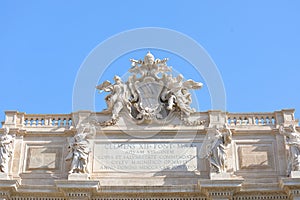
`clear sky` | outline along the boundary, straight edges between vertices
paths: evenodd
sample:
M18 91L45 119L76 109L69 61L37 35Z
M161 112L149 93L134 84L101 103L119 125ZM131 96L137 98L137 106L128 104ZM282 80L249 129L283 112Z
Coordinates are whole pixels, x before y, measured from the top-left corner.
M0 2L0 62L1 74L0 83L1 87L0 98L0 120L4 121L4 110L16 110L28 113L72 113L72 92L77 73L84 60L97 45L114 35L127 30L146 27L159 27L171 29L182 33L194 39L205 49L217 66L223 79L226 91L227 101L227 112L266 112L289 108L296 108L296 118L300 118L300 22L300 2L296 0L280 1L273 0L263 1L256 0L252 1L154 1L54 1L13 1L5 0ZM155 57L171 57L168 63L187 78L191 78L204 83L204 88L196 92L197 100L201 111L210 110L210 97L203 77L195 72L192 66L184 60L167 52L153 50ZM138 59L148 52L144 49L123 55L109 66L105 74L99 78L99 83L107 79L112 80L114 74L123 75L130 66L129 58L133 57ZM100 111L105 107L104 94L99 95L95 92L96 110Z

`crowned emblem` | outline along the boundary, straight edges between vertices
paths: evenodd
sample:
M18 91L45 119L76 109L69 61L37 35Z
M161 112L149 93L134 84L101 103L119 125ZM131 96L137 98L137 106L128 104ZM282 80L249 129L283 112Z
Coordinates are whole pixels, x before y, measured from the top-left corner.
M173 114L179 114L180 119L184 121L187 125L194 124L198 124L203 122L190 122L189 117L195 110L190 107L192 100L189 90L194 89L200 89L203 85L202 83L191 80L190 79L185 81L182 75L180 74L176 77L171 76L172 68L166 65L168 59L166 58L161 60L156 58L149 52L148 52L143 60L130 59L132 66L129 70L130 75L127 81L123 82L119 76L115 76L114 79L115 83L111 83L106 81L96 87L99 91L111 92L105 98L107 105L106 111L111 112L111 120L101 123L102 126L114 125L118 121L120 112L124 111L137 123L144 123L148 124L155 123L161 123Z

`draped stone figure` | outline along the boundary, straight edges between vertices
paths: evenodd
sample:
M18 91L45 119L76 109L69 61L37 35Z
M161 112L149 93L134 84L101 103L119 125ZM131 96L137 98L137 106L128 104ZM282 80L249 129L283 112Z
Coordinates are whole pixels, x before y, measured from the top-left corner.
M66 158L66 161L71 160L72 160L71 164L71 168L69 172L70 173L88 173L87 168L88 161L88 157L90 152L89 143L86 138L86 137L88 133L86 133L87 128L83 126L80 126L77 133L69 140L69 144L68 145L69 152Z
M210 144L207 153L207 157L209 158L210 164L214 171L218 173L222 172L226 172L226 161L227 159L226 146L231 143L232 133L228 127L226 124L223 130L215 129L215 134L213 138L211 138Z
M192 101L191 95L188 91L188 89L199 89L204 85L201 83L199 83L192 80L183 81L183 77L180 73L177 77L167 81L167 86L163 92L162 93L161 97L163 100L167 99L168 103L167 109L170 110L177 108L180 110L185 117L189 117L191 113L195 113L195 109L191 108L190 105Z
M108 124L106 125L114 125L118 119L120 111L125 107L127 107L130 111L130 105L128 100L129 98L128 92L127 85L123 83L121 78L118 76L114 76L114 80L115 82L116 83L112 84L108 81L106 81L96 87L96 89L101 90L99 91L111 92L105 98L106 104L107 102L107 107L106 111L108 111L112 113L112 117L110 121L106 123Z
M289 131L285 131L284 126L282 125L280 125L279 130L280 133L286 136L286 143L289 147L289 153L288 164L287 175L289 176L291 173L291 171L300 171L300 133L296 130L296 126L295 125L291 125L287 128L289 128Z
M9 131L9 128L4 128L4 132L0 137L0 172L4 173L8 173L8 163L10 158L12 154L12 146L11 146L13 141L13 137L10 135L8 135Z

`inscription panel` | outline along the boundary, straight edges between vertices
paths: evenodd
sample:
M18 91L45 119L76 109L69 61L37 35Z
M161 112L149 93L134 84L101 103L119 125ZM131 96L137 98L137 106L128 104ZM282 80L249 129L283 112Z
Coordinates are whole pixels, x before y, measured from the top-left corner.
M117 171L126 172L140 171L144 172L149 171L197 171L199 168L198 156L200 151L201 143L169 143L164 143L96 143L94 147L94 153L93 172Z
M238 153L239 162L238 162L240 171L241 170L249 170L253 169L266 170L274 170L274 156L272 143L262 143L260 144L239 144L237 153Z
M37 170L48 170L53 171L60 170L61 166L62 154L62 148L60 147L53 146L49 147L37 146L29 146L27 150L27 154L26 171Z

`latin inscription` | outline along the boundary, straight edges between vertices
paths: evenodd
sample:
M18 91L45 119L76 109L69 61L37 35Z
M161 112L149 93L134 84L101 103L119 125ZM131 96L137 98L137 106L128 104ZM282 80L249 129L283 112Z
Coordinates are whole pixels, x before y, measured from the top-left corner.
M197 162L197 153L200 148L200 143L190 143L99 143L95 145L94 153L93 171L97 172L108 171L178 171L194 171L198 169Z

